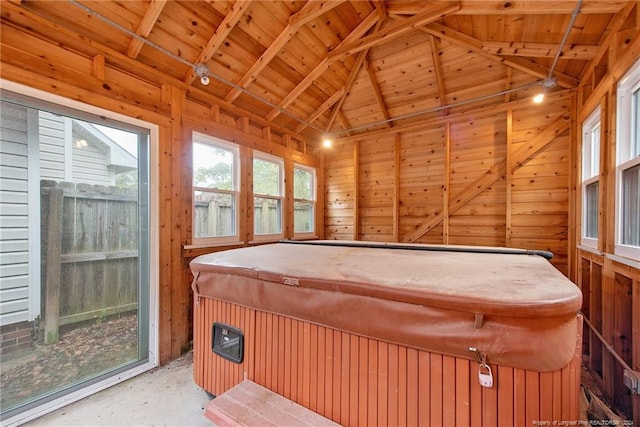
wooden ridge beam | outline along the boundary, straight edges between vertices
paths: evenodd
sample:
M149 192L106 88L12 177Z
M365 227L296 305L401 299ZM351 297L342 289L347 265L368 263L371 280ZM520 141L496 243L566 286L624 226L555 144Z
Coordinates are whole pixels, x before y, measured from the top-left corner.
M477 39L437 23L431 23L421 28L422 30L441 39L462 47L493 61L519 70L540 79L548 78L549 69L534 62L526 59L517 57L507 58L492 54L483 50L483 41ZM553 73L557 80L558 85L565 88L570 88L578 86L579 80L557 71Z
M194 64L204 63L208 62L223 43L236 25L250 4L252 0L237 0L231 7L230 11L227 14L208 41L206 45L195 60ZM197 76L194 70L189 70L182 79L186 84L190 85L196 80Z
M289 23L249 69L239 80L236 85L242 88L247 88L278 54L295 34L301 26L341 4L347 0L335 0L331 1L317 0L311 0L305 4L301 10L289 18ZM233 103L239 97L242 92L239 88L233 88L225 98L225 101Z
M277 104L279 108L286 108L305 91L317 79L328 69L329 63L326 56L308 75ZM338 46L349 43L362 37L372 27L380 20L378 13L374 10L350 33L346 37ZM274 109L266 115L266 120L271 121L282 112L278 109Z
M342 45L328 54L327 58L330 63L378 45L389 42L428 23L435 21L455 11L459 10L459 2L436 2L430 4L424 11L410 18L399 20L383 29L375 32L368 36L363 37L355 42Z
M151 0L144 15L135 32L138 35L145 38L149 35L167 2L167 0ZM136 38L132 38L127 49L126 55L135 59L139 55L144 43L140 40Z
M510 154L512 165L508 168L506 158L497 162L486 172L450 199L448 206L448 216L453 214L505 176L507 172L513 173L528 162L536 155L553 142L556 137L562 134L570 128L570 119L563 114L547 126L529 142L521 145ZM406 234L403 238L403 242L414 242L439 224L445 219L442 211L436 211L414 227L414 230Z

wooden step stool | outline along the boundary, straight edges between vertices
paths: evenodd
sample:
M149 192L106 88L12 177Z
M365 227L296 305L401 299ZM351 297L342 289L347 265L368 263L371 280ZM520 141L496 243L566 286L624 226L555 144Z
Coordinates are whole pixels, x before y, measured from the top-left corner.
M340 425L306 408L249 380L245 380L212 400L205 409L205 416L219 427L234 426L321 426L332 427Z

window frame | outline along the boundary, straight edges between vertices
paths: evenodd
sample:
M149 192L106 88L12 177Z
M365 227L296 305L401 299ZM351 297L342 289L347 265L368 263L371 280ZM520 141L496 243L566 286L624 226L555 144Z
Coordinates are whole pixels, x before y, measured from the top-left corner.
M640 60L638 60L619 81L617 87L617 113L616 164L615 178L616 186L615 238L614 253L620 256L640 261L640 246L622 244L623 226L622 220L623 210L623 199L622 176L624 172L640 164L640 152L632 158L633 135L640 139L638 135L640 123L640 113L637 109L637 104L633 102L635 97L640 97ZM632 120L635 116L639 120Z
M285 187L285 180L284 159L280 157L266 153L257 150L253 150L252 161L253 166L256 159L277 164L279 168L278 196L256 193L256 192L252 181L252 200L253 218L254 222L250 225L253 227L253 240L262 242L282 239L284 235ZM280 233L257 233L255 227L255 197L266 199L270 199L279 201L280 211ZM255 170L252 178L253 180L255 177Z
M317 237L317 221L316 217L317 211L317 172L315 167L296 163L294 163L293 172L293 189L292 193L293 199L293 207L294 211L292 216L293 220L292 229L294 238L310 238ZM305 232L295 232L295 206L296 202L308 203L312 204L312 213L313 217L312 226L312 230ZM312 180L311 185L311 199L303 199L295 197L295 173L296 169L306 171L311 173Z
M600 162L602 135L601 108L599 104L594 110L584 121L581 127L582 135L581 189L582 200L581 207L581 216L582 222L580 230L582 245L597 249L599 242L599 237L598 232L600 219L598 214L601 191L600 184ZM587 236L588 214L590 210L588 205L587 188L595 183L598 185L598 196L596 208L596 237ZM593 138L597 131L598 138Z
M193 226L192 245L215 245L235 243L239 241L240 232L239 228L240 194L240 149L239 145L197 131L193 131L192 136L192 145L196 143L209 145L215 148L231 152L233 156L232 165L232 181L231 190L206 187L201 187L194 185L194 180L195 168L192 163L192 195L193 199L192 204L192 216ZM230 235L198 237L195 236L195 192L201 192L231 195L233 202L234 210L232 219L233 223L234 233Z

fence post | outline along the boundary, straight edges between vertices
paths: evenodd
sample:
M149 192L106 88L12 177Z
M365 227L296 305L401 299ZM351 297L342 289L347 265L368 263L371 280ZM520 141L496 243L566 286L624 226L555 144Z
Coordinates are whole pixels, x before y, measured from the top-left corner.
M51 187L48 189L49 197L48 209L47 242L46 277L45 280L45 307L44 330L44 340L45 344L49 344L56 343L59 339L60 286L61 282L61 247L63 204L63 188Z

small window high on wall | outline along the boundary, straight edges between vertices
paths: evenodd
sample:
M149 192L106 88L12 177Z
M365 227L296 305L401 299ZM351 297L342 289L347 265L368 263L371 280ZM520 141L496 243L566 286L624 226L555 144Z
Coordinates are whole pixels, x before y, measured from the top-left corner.
M625 257L640 260L640 61L637 61L619 82L617 91L618 101L617 109L618 115L617 131L616 182L617 193L616 222L617 231L615 253Z
M283 159L255 151L254 153L253 166L254 223L254 237L258 239L277 238L282 238L282 225L284 190L284 164Z
M301 237L307 235L311 235L315 233L315 211L316 195L315 188L316 184L315 169L295 164L294 171L294 234Z
M597 107L591 115L584 122L582 128L582 239L582 244L592 247L597 248L598 244L598 214L599 200L600 146L601 120L600 107Z
M223 243L238 240L238 228L239 160L239 151L238 146L206 135L193 132L193 214L194 218L193 227L193 244L208 244Z

